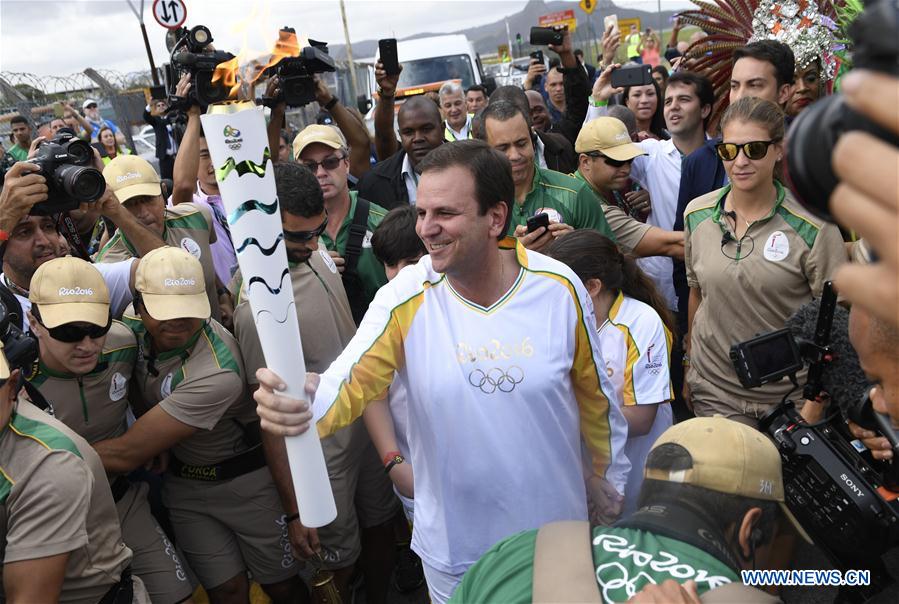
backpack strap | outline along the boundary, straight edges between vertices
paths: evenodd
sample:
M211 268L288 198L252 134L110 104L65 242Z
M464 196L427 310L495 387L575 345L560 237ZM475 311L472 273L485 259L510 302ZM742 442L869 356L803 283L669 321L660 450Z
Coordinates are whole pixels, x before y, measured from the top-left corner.
M588 521L559 521L542 526L538 531L535 545L533 571L532 602L537 603L559 603L598 604L602 602L598 588L592 554L591 537L592 533Z
M344 253L345 265L345 272L355 272L358 261L362 251L362 245L367 229L368 218L370 207L370 202L358 196L352 223L349 225L349 235Z

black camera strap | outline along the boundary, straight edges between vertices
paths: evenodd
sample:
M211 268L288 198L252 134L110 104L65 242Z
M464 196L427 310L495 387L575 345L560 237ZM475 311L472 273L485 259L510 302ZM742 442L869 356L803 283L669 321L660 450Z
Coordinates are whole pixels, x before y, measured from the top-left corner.
M91 260L83 241L79 234L76 226L69 213L65 212L58 215L58 224L61 224L64 229L63 235L67 240L74 255L86 261L90 262Z
M692 545L725 564L738 574L742 568L727 545L725 537L719 530L711 525L706 514L683 501L675 503L666 503L642 507L627 518L615 523L616 527L642 530L653 534L671 538Z

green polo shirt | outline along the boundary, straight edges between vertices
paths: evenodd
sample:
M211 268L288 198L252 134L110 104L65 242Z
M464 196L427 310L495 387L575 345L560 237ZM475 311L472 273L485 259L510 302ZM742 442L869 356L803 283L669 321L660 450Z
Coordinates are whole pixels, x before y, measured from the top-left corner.
M374 255L371 245L372 233L387 213L385 209L371 202L367 223L367 230L362 243L362 251L357 264L357 269L364 286L366 299L370 303L379 288L388 282L383 266ZM325 232L319 238L329 251L336 251L344 257L349 233L349 228L353 221L358 195L357 191L350 191L350 205L349 210L340 227L336 240L331 239Z
M8 149L8 153L17 161L24 161L27 159L29 148L20 147L17 143Z
M690 579L695 580L700 596L711 589L740 579L731 568L702 550L678 540L635 529L599 526L592 529L592 550L596 581L603 603L624 602L649 583L659 584L668 579L684 582ZM451 599L450 603L496 602L525 604L532 602L533 570L537 530L531 530L517 534L498 543L485 553L479 561L469 569Z
M561 222L569 225L576 229L592 228L616 242L616 239L604 215L601 202L585 182L555 171L535 167L535 173L531 189L523 203L516 203L507 235L514 236L515 226L526 224L528 218L544 211L550 215L551 222Z

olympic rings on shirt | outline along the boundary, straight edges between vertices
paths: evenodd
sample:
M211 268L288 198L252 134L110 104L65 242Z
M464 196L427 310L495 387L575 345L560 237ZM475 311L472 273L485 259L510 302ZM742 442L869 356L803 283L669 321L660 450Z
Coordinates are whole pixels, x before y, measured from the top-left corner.
M496 367L489 369L486 373L480 369L475 369L468 375L469 383L476 388L478 388L484 393L489 395L498 390L504 393L511 393L519 383L523 382L524 376L524 372L519 366L511 366L506 370Z

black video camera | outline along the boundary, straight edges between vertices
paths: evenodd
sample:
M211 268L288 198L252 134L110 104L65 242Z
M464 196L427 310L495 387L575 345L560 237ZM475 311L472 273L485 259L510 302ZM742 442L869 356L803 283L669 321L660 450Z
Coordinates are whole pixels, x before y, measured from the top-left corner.
M70 128L61 128L53 138L39 146L36 155L29 161L40 167L40 173L46 180L48 188L48 199L33 206L29 213L33 215L52 215L78 208L80 203L97 201L106 191L106 184L101 172L93 167L93 150L88 143L77 138Z
M166 86L172 108L186 110L182 103L198 104L204 111L209 104L228 100L231 88L222 80L213 82L215 68L220 64L234 59L234 55L225 51L207 49L213 40L210 30L201 24L184 31L172 48L170 56L170 63L166 70ZM186 102L175 95L178 82L182 76L189 73L191 77L191 91Z
M798 199L806 209L829 221L834 222L828 208L830 196L839 182L830 163L837 140L846 132L856 130L867 132L894 146L899 147L899 137L848 107L840 93L818 101L802 112L792 125L788 134L786 157L789 179ZM865 0L866 9L853 23L849 30L856 45L852 54L854 68L867 69L899 77L899 4L894 0Z
M336 71L334 60L328 55L327 43L309 40L309 45L300 50L294 29L286 26L280 30L276 51L286 56L265 71L269 77L277 75L280 83L280 93L276 98L263 98L263 104L273 106L283 102L290 107L302 107L316 100L316 91L315 74Z
M10 371L17 369L22 369L24 373L28 374L38 357L39 351L37 340L29 334L24 333L20 327L20 317L10 313L4 299L11 305L19 306L11 291L4 286L0 286L5 291L0 291L0 341L4 342L2 352L6 358Z

